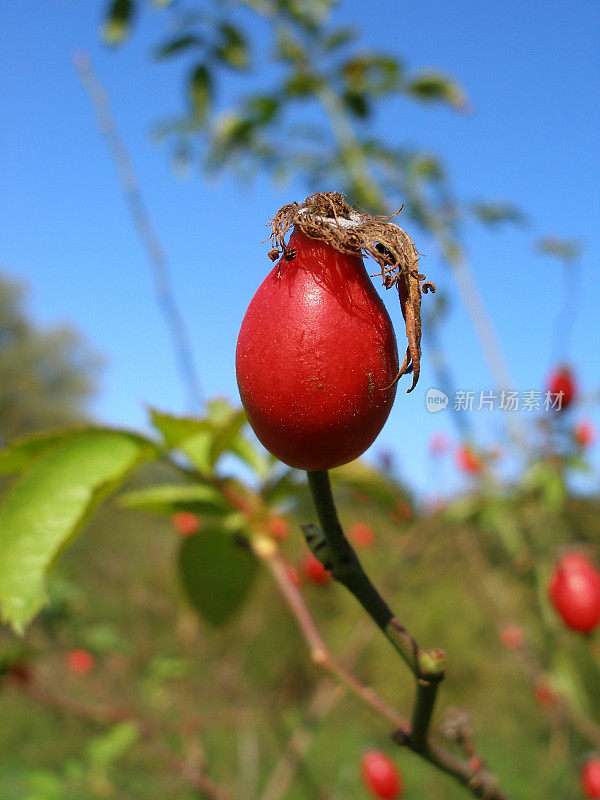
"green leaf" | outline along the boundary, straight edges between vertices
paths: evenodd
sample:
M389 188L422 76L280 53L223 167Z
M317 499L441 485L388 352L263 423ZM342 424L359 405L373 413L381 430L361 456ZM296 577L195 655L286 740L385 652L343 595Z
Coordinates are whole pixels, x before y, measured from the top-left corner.
M454 81L442 73L431 70L426 70L407 82L404 88L406 93L422 101L429 102L437 101L446 103L456 109L463 111L467 108L467 98L462 88Z
M194 46L202 44L202 40L197 35L186 35L171 39L156 49L154 56L156 60L162 60L171 56L176 55Z
M525 215L515 206L511 204L503 202L480 202L471 204L471 212L483 223L489 225L498 225L504 223L511 223L517 225L523 225L526 220Z
M395 481L391 480L381 473L360 460L356 460L334 470L330 473L332 482L340 486L344 486L355 492L363 495L387 510L393 510L399 503L407 498Z
M212 625L217 626L226 622L238 609L246 598L256 574L257 564L255 557L247 550L236 544L235 539L225 533L220 529L207 527L182 541L179 552L178 564L184 588L187 598L201 616Z
M179 484L172 485L166 484L129 492L119 497L119 504L123 507L131 509L148 511L157 513L172 514L181 510L187 510L195 513L214 514L225 514L230 512L231 508L221 493L217 489L205 484L195 484L191 485Z
M95 772L105 773L118 759L122 757L139 738L141 734L136 724L131 721L125 721L115 725L107 732L92 739L87 746L87 756L91 769Z
M0 506L0 603L4 620L21 632L45 602L44 580L47 572L62 549L84 525L97 505L121 484L134 468L144 461L156 456L156 449L149 441L134 434L119 431L98 429L82 432L79 436L70 437L43 453L13 485Z
M162 435L166 444L169 448L182 450L198 470L203 474L208 474L212 473L211 450L215 434L207 420L185 417L178 417L150 409L150 413L152 422Z
M352 57L341 66L341 75L349 92L371 95L380 95L389 93L399 89L401 69L399 62L392 58L382 55L366 54Z
M576 260L581 255L582 248L581 244L575 240L568 240L551 236L547 236L540 239L536 244L536 248L539 253L556 257L567 262Z
M343 99L346 106L353 115L359 118L363 119L369 116L370 108L367 96L363 93L354 91L349 91L344 94Z
M225 23L220 26L221 43L214 50L215 56L229 66L238 70L244 70L248 68L250 60L249 53L246 41L239 29L229 23Z
M327 52L332 52L353 41L356 37L354 30L350 28L341 28L326 37L323 43L323 49Z
M21 471L37 458L56 446L60 442L94 428L84 427L77 427L24 436L14 440L11 444L0 450L0 474L7 474Z
M189 97L194 111L194 115L197 121L202 121L206 117L209 107L212 95L212 82L211 75L207 67L203 64L198 64L193 70L189 82Z
M129 34L135 11L135 3L130 0L113 0L109 7L103 26L102 34L105 41L111 45L117 45L122 43Z
M314 93L323 86L323 78L302 69L297 72L285 83L284 93L290 97L306 97Z

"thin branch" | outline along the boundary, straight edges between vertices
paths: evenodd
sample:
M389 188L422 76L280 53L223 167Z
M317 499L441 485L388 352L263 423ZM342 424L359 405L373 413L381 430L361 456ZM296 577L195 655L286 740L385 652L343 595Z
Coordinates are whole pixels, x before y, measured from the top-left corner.
M197 411L203 400L203 393L200 380L195 367L192 347L185 323L174 296L166 253L159 240L144 201L141 189L129 151L117 128L107 93L95 74L89 55L83 52L75 55L74 62L81 82L89 96L95 111L98 127L108 146L115 164L126 203L147 256L153 274L155 295L172 339L176 363L187 393L189 410Z

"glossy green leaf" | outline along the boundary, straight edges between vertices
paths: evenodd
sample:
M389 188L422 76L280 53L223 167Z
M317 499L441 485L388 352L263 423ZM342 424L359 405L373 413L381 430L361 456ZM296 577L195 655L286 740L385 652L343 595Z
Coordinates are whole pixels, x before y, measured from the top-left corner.
M226 622L239 608L247 596L257 571L257 562L251 552L237 544L235 538L228 535L218 528L207 527L182 541L179 552L178 563L185 593L189 601L201 616L212 625L220 625Z
M136 8L135 3L131 0L114 0L110 4L108 10L103 26L103 38L108 44L117 45L123 42L128 35L130 30Z
M25 468L34 460L53 448L62 441L92 429L87 427L77 427L24 436L15 440L9 445L0 450L0 474L8 474L18 472Z
M204 484L194 484L190 485L178 484L166 484L129 492L119 497L119 504L126 508L168 514L183 510L207 514L226 514L232 510L224 498L221 492L211 486Z
M212 82L211 75L207 67L203 64L198 64L193 70L189 82L189 95L195 118L199 121L203 121L208 112L212 95Z
M442 73L431 70L425 70L406 83L405 88L406 93L422 101L429 102L435 101L443 102L463 112L467 106L467 98L462 88L450 78Z
M83 432L78 436L70 437L45 452L29 465L25 472L13 485L0 506L0 601L3 619L21 632L45 602L44 580L47 572L62 549L83 526L99 503L119 486L137 465L156 456L156 450L150 442L136 435L118 431L97 429Z

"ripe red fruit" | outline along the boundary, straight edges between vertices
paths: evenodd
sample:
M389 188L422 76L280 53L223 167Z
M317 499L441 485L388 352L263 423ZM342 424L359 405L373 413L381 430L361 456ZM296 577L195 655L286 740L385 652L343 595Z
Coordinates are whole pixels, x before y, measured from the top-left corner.
M325 568L317 558L311 553L307 553L304 558L302 564L302 570L307 579L316 584L327 584L331 579L331 572Z
M92 654L83 649L76 649L66 654L66 663L67 667L71 672L79 674L85 674L91 671L95 665L95 660Z
M270 534L277 540L282 541L286 539L289 533L289 523L284 517L274 516L269 519L268 525Z
M600 799L600 758L594 757L588 759L583 766L581 773L581 783L585 797L595 800Z
M463 445L458 448L456 452L456 462L461 471L470 475L475 475L481 473L483 470L483 461L471 447L467 445Z
M550 373L547 383L547 390L554 395L558 395L562 393L562 397L557 406L557 410L566 410L571 404L576 395L577 389L574 376L572 370L566 365L557 368Z
M200 528L200 521L197 515L193 513L185 511L181 511L174 514L172 518L172 523L175 530L182 536L188 536L197 532Z
M524 633L521 627L516 625L509 625L502 630L500 635L501 643L508 649L515 650L520 648L524 643L525 638Z
M290 260L282 257L258 289L249 306L241 326L236 353L236 371L240 395L250 423L260 441L274 455L288 465L305 470L327 470L356 459L372 444L388 417L397 389L392 384L398 372L397 347L391 320L368 276L360 256L341 253L322 240L312 239L296 228L290 238L287 252L296 251Z
M375 750L370 750L364 753L361 762L361 770L364 783L374 797L384 800L393 800L402 796L403 789L402 779L399 772L393 761L383 752Z
M368 523L360 522L356 522L351 525L349 529L349 536L356 546L368 548L372 547L375 541L375 534L373 528Z
M571 553L563 556L558 563L551 577L548 590L551 601L567 626L577 631L590 632L600 621L600 575L584 555L576 553Z
M575 439L578 445L583 448L589 447L596 440L596 430L594 424L590 421L580 421L575 425L574 436L575 434Z

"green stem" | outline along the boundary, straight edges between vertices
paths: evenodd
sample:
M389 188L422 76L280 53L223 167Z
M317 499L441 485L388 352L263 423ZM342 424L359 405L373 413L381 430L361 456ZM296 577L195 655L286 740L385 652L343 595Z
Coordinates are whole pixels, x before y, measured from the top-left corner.
M427 748L427 732L433 711L438 687L444 676L445 653L437 648L423 650L398 620L364 571L355 552L344 535L336 510L327 471L307 472L309 485L323 534L327 543L333 577L350 591L382 631L410 668L416 680L417 690L411 737L412 748L421 751Z

